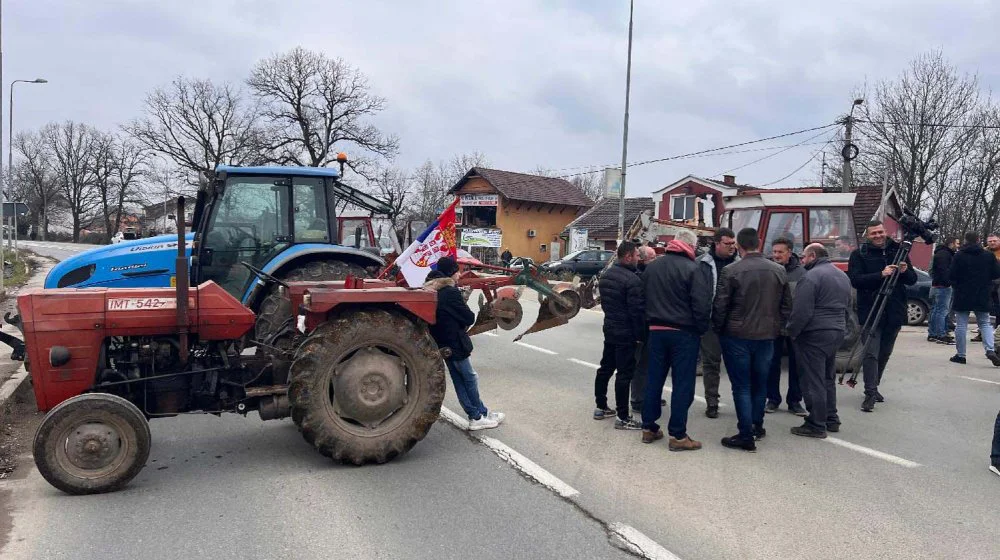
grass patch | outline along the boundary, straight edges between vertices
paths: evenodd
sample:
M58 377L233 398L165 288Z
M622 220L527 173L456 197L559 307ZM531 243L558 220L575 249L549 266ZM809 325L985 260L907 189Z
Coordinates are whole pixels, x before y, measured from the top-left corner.
M35 260L32 258L33 254L23 250L18 252L17 258L15 260L13 252L4 251L4 260L10 263L13 269L12 273L5 274L4 283L5 290L9 291L21 287L27 282L36 266Z

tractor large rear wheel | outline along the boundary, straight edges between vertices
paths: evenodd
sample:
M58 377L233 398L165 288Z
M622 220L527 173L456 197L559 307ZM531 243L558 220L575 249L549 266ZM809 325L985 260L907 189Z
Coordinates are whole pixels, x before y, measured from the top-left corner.
M425 324L400 312L381 309L348 312L320 326L300 345L291 368L289 393L292 417L307 441L323 454L339 462L352 464L383 463L407 451L425 436L439 415L446 387L443 363L438 349Z
M300 281L316 282L342 280L349 276L365 278L370 277L369 271L359 265L342 261L321 260L305 263L284 273L281 278L287 282ZM272 285L269 292L258 307L255 328L255 340L267 341L280 331L292 315L290 300L287 295L280 294L277 285ZM291 350L291 336L280 336L270 341L273 346L282 350ZM276 379L275 383L281 383L282 379Z
M107 492L122 488L138 474L145 465L150 451L151 437L147 420L135 405L119 396L101 393L91 393L77 396L63 402L51 410L43 419L36 433L33 444L33 455L40 474L53 486L69 494L91 494Z

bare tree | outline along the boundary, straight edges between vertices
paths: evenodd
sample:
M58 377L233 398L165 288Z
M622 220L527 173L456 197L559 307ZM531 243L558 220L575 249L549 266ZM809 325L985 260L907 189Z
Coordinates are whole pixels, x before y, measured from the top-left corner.
M13 140L13 145L20 157L13 171L13 189L18 198L23 199L28 206L35 231L39 233L42 240L46 240L48 236L48 222L51 211L60 199L61 194L53 163L54 157L45 138L37 132L21 132Z
M398 150L398 138L383 133L368 120L386 107L385 99L372 93L366 77L341 59L332 59L320 53L297 47L288 52L276 55L258 62L247 82L254 94L262 103L262 113L274 129L275 139L272 144L278 164L322 167L336 161L336 149L359 148L365 153L352 157L351 168L370 179L375 171L371 157L391 159Z
M260 125L256 108L245 100L238 87L231 84L216 84L209 80L177 78L169 86L158 88L146 97L144 116L123 127L141 146L171 161L181 169L189 183L196 184L200 173L214 171L218 165L257 165L265 163L270 159L265 140L266 133Z
M78 243L81 229L90 225L93 220L93 213L98 203L95 190L95 182L97 178L97 168L95 157L99 149L98 142L93 130L86 125L67 120L64 124L52 123L44 127L42 133L54 157L53 163L62 198L67 202L72 221L73 241Z
M910 208L923 208L928 198L941 198L942 191L975 136L975 128L971 126L981 102L977 77L961 73L945 59L939 50L917 57L897 80L883 81L875 86L874 94L864 108L864 115L858 130L865 147L860 159L861 166L881 175L887 167L897 180L897 190L903 201Z
M105 133L98 133L95 137L95 187L105 231L105 243L109 243L113 235L118 231L127 205L136 203L140 200L139 192L140 182L144 176L149 152L131 138Z
M599 199L603 196L604 186L602 182L602 176L599 171L585 173L573 174L565 179L579 189L590 199L594 201ZM540 165L535 168L533 174L548 177L559 177L559 172Z
M411 201L411 178L397 168L388 167L380 170L373 180L369 184L369 190L376 196L388 204L391 209L388 218L394 230L398 229L398 223Z
M446 161L440 161L436 164L430 160L426 161L414 171L411 177L410 198L411 202L407 204L406 218L412 220L431 222L437 218L442 208L448 205L452 198L447 192L467 173L474 167L488 167L490 163L484 154L476 152L465 154L458 154Z

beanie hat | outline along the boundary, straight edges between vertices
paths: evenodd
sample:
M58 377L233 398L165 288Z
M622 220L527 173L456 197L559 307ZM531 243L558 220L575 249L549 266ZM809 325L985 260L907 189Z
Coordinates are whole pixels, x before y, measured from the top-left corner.
M451 276L457 272L458 272L458 264L454 258L445 256L439 259L436 266L436 270L447 276Z

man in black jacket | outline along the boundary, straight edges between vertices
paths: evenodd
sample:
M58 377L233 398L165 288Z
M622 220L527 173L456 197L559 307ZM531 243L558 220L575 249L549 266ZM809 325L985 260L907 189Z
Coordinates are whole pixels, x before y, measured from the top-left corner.
M782 402L780 383L783 356L787 353L788 357L788 390L786 396L787 407L789 412L799 416L806 416L807 412L801 403L803 397L801 389L796 357L789 336L781 335L775 342L773 355L767 385L767 400L764 411L768 413L776 412ZM806 272L800 261L799 257L793 252L794 245L791 239L784 237L779 237L772 242L771 257L774 262L784 267L790 288L794 294L796 283Z
M991 296L995 280L1000 279L1000 265L992 253L985 250L979 243L979 238L976 233L970 232L965 234L965 243L952 260L949 277L954 290L954 300L952 306L956 313L956 347L957 353L950 361L961 364L966 364L967 333L969 314L975 313L987 358L996 366L1000 366L1000 359L995 352L993 327L990 320Z
M660 399L668 370L672 376L672 385L669 422L667 427L670 437L668 445L671 451L697 450L702 447L701 443L690 438L686 429L689 409L694 399L697 361L701 336L709 327L713 292L710 278L700 270L700 265L696 263L694 249L698 239L692 231L681 231L668 244L664 255L649 263L642 278L646 301L646 317L649 327L649 364L648 377L642 412L642 443L651 443L664 437L663 431L658 424L662 411Z
M466 304L460 291L456 286L459 274L457 262L449 257L443 257L437 262L436 269L429 274L423 288L438 292L435 324L431 326L431 333L440 348L445 349L448 356L445 360L460 404L470 420L469 430L479 430L497 427L504 419L504 413L490 412L480 398L478 386L478 375L472 367L470 358L473 347L471 340L466 331L474 323L475 317Z
M731 385L738 421L739 434L722 439L722 446L749 451L756 451L755 441L764 438L766 434L763 424L767 382L774 349L774 342L780 335L787 322L792 309L792 298L784 267L765 259L760 250L760 240L755 228L745 228L739 231L736 238L742 260L723 268L712 311L712 327L719 335L724 360Z
M800 366L801 382L809 413L803 425L791 428L791 434L808 437L825 438L828 431L839 432L840 422L836 405L836 354L845 337L847 326L847 315L851 292L850 279L831 263L826 247L816 243L806 247L803 258L807 272L796 284L793 309L787 327Z
M862 365L865 388L865 396L862 406L864 412L873 412L876 403L885 401L879 390L879 384L891 354L900 329L906 320L907 308L906 286L916 283L917 277L908 258L898 266L899 278L892 293L888 295L884 311L878 323L874 326L870 342L865 350ZM847 272L853 286L857 291L857 316L860 324L864 325L870 313L875 313L874 304L883 282L898 271L893 263L901 246L888 237L881 221L871 221L866 229L867 242L851 253Z
M946 322L951 307L952 289L949 277L952 259L959 245L959 240L953 237L949 237L935 249L930 270L932 285L930 291L930 298L932 306L928 323L928 341L946 344L954 344L954 339L948 335Z
M618 414L614 428L625 430L641 430L640 424L631 417L629 410L629 390L636 363L636 353L645 336L644 301L642 285L635 271L639 257L636 244L624 240L617 249L617 262L603 273L598 284L604 318L603 326L604 340L603 354L595 381L596 409L593 416L597 421ZM607 393L610 378L615 375L615 391L616 411L608 410Z

